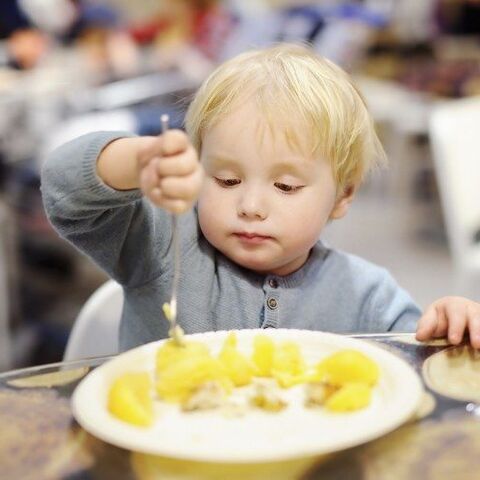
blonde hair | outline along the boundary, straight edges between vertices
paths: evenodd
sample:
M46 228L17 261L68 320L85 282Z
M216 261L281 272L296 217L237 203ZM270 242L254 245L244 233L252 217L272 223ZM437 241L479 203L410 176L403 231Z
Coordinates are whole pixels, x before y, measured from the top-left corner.
M219 66L200 87L186 114L186 129L197 151L201 151L203 134L211 127L248 100L254 100L273 134L281 124L286 138L290 145L314 157L321 156L331 162L333 175L340 190L359 184L369 170L385 160L385 154L374 128L373 121L361 95L343 70L331 62L319 56L306 46L290 44L280 44L275 46L243 53ZM307 139L302 133L306 131L310 133Z

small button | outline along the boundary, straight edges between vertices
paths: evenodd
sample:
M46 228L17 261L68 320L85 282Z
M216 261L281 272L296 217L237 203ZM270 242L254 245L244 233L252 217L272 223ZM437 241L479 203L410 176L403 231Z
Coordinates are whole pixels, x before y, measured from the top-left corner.
M269 298L267 301L268 308L272 310L274 310L278 307L278 303L276 299L274 298Z
M268 281L270 287L275 289L278 288L278 281L275 279L273 278L269 280L269 283Z

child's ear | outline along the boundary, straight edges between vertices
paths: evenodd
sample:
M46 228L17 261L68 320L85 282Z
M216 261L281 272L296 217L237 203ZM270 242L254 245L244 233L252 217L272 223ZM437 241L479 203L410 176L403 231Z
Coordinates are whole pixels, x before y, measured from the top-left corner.
M330 215L330 220L342 218L348 211L348 209L353 200L356 189L354 185L348 185L345 189L342 195L337 198L335 205Z

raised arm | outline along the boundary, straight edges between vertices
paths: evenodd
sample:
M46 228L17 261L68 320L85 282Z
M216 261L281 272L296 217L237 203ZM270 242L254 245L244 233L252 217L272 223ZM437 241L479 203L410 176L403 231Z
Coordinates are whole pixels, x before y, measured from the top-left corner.
M120 132L103 132L86 135L70 142L53 152L42 170L42 191L45 207L50 220L60 234L96 261L111 277L124 284L131 286L142 284L161 274L164 268L171 237L170 220L164 209L177 212L187 211L193 204L201 184L202 173L196 155L183 132L171 131L163 137L132 137ZM182 218L183 223L194 223L192 211Z
M105 184L116 190L127 190L140 188L145 196L156 205L174 213L183 213L192 207L198 195L203 177L203 170L198 161L196 153L185 134L178 130L172 130L158 137L145 137L121 138L112 142L101 152L97 162L97 174Z
M97 173L100 179L107 185L116 190L122 191L140 188L139 181L139 152L143 152L156 142L156 137L129 137L116 139L107 145L100 153L97 162Z

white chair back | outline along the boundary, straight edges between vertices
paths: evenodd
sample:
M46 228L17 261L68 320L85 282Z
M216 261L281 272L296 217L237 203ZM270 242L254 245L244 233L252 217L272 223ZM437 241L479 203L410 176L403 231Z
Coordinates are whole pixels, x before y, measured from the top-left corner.
M455 265L460 272L469 273L480 273L480 97L449 102L436 107L432 113L429 128L436 175L444 216L449 245Z
M109 280L95 291L90 297L82 308L78 315L71 332L64 355L64 360L69 361L96 356L116 354L119 350L118 337L121 314L123 306L123 291L121 286L113 280Z

